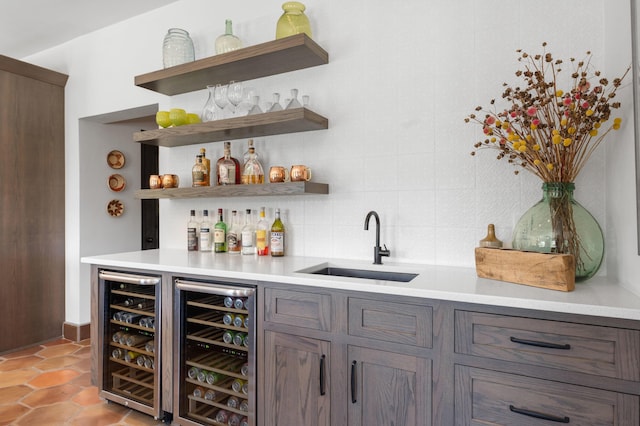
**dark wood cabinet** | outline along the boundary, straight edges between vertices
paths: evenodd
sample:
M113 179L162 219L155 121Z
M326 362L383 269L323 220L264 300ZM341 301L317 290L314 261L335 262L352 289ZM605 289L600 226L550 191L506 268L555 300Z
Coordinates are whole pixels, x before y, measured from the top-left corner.
M61 336L65 312L65 181L64 110L64 89L67 79L65 75L0 55L0 162L0 263L2 295L0 299L0 353L34 344Z

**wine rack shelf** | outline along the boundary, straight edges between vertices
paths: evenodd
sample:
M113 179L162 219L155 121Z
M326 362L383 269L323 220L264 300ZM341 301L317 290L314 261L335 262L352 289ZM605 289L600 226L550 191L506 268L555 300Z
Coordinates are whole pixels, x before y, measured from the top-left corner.
M328 194L329 190L328 184L313 182L290 182L286 183L272 183L249 185L235 185L200 187L170 188L160 189L145 189L136 191L134 196L138 199L176 199L199 198L267 196L303 195L324 194Z
M135 85L167 95L174 95L203 89L208 85L220 83L225 84L231 81L244 81L288 72L321 65L328 63L328 53L304 33L292 36L201 59L196 61L141 75L134 77Z

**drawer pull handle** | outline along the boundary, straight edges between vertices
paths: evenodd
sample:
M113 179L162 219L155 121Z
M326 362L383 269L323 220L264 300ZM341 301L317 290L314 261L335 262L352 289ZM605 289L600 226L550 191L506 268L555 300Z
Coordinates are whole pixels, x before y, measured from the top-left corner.
M515 337L510 337L511 342L527 345L546 348L565 350L571 350L571 344L558 344L538 341L522 339Z
M356 371L357 361L354 360L352 363L351 370L351 401L354 405L357 401L356 396Z
M325 360L326 356L324 354L321 356L320 363L320 395L325 395Z
M520 408L510 405L509 407L510 411L515 413L520 414L531 417L545 420L558 423L570 423L570 418L566 416L562 417L546 414L534 411Z

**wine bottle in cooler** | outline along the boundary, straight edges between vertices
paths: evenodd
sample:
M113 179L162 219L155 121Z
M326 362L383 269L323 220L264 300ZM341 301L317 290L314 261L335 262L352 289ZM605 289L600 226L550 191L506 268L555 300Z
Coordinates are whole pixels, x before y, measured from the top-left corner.
M199 227L196 218L195 210L190 210L190 217L187 226L187 245L188 251L198 251Z
M251 255L255 254L255 246L254 237L255 231L253 226L252 221L251 209L246 209L244 227L243 225L241 233L242 255Z
M271 227L270 238L270 249L272 257L280 257L284 256L285 250L285 229L280 217L280 210L276 208L275 213L275 218L274 222Z
M212 251L213 246L213 242L211 226L211 221L209 223L208 210L203 210L203 219L200 226L200 251L207 252Z
M261 206L260 215L260 219L257 224L256 229L256 248L258 256L265 256L269 254L269 241L268 239L269 227L268 223L265 218L265 208Z

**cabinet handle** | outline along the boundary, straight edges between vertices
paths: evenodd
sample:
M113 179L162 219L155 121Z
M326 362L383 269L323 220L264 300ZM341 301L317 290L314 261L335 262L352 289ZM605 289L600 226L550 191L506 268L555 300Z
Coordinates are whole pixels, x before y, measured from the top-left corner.
M324 354L321 356L320 363L320 395L325 395L325 360L326 356Z
M356 373L357 361L354 360L352 363L351 370L351 401L354 405L357 401L356 396Z
M571 350L571 344L557 344L545 342L530 340L522 339L515 337L510 337L511 342L527 345L546 348L565 350Z
M558 423L570 423L570 418L566 416L562 417L547 414L525 409L520 408L510 405L509 407L510 411L515 413L520 414L531 417L545 420Z

